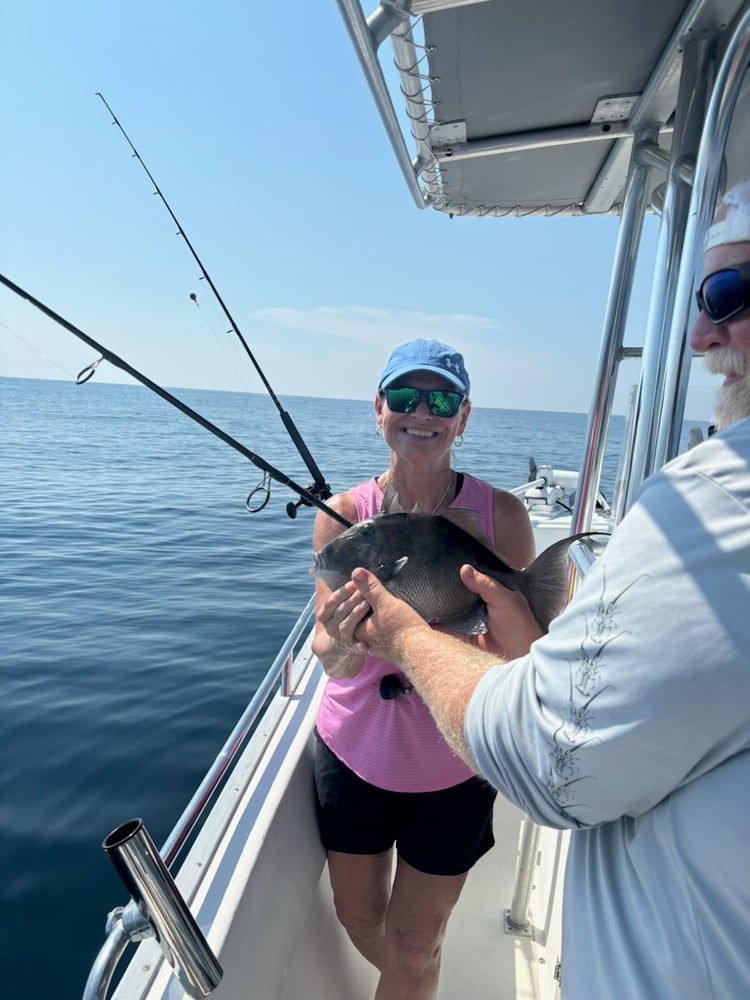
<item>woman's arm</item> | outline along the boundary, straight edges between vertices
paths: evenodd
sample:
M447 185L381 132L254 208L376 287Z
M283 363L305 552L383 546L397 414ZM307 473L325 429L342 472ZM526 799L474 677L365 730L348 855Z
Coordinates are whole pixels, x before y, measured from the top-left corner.
M316 578L316 624L312 647L314 653L320 660L328 676L339 678L353 677L362 669L365 655L354 648L356 644L353 633L361 618L347 622L343 629L338 629L338 622L327 621L324 625L320 618L321 607L331 594L331 590L320 578ZM346 529L340 523L319 510L316 516L313 533L313 551L317 552ZM345 492L332 497L327 503L348 520L354 522L357 518L356 506L351 493Z
M536 554L534 537L529 515L522 501L506 490L494 489L493 510L495 541L495 548L512 567L519 569L524 568L532 563Z

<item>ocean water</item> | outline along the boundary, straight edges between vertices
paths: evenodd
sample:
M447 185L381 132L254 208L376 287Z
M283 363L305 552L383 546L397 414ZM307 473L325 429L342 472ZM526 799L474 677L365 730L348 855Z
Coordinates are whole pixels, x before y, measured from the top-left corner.
M2 643L0 666L0 979L3 998L80 998L91 963L103 942L106 913L127 897L100 843L112 829L133 816L142 816L157 844L162 844L271 663L314 588L308 570L313 511L303 507L295 521L286 516L286 504L295 495L276 483L264 511L249 515L244 502L263 476L251 463L142 386L0 378L0 552L0 620ZM529 456L564 469L579 466L587 418L581 414L475 408L454 466L508 488L527 481ZM387 448L377 436L371 402L285 397L282 401L335 492L387 467ZM269 398L259 395L176 389L174 394L301 485L311 481ZM611 498L624 426L617 417L605 460L604 490Z

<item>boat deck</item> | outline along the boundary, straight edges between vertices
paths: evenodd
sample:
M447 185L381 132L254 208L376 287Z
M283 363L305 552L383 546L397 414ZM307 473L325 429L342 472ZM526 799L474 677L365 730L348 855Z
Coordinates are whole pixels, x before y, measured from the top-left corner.
M530 936L505 933L504 911L510 907L513 894L517 852L512 849L518 841L522 812L499 796L495 808L495 848L482 858L471 872L447 929L438 1000L535 1000L540 996L534 944Z
M447 929L437 1000L538 1000L555 998L554 957L548 960L539 948L539 939L544 939L544 929L533 927L527 935L506 933L504 912L510 907L514 886L519 834L523 813L500 797L495 806L495 848L483 857L471 872ZM364 996L373 996L378 976L343 937L325 925L335 920L327 872L324 868L319 885L320 904L314 907L312 920L308 920L309 929L301 936L310 955L296 957L294 969L308 968L317 941L321 951L327 952L326 961L349 969ZM285 998L307 994L307 1000L329 1000L331 984L326 987L326 996L310 996L310 977L305 989L294 974L284 993ZM336 956L330 954L331 942L336 942Z

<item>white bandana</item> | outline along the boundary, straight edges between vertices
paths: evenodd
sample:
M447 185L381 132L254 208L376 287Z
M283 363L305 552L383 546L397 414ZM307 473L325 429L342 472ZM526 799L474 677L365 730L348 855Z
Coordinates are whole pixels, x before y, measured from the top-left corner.
M738 183L725 194L720 203L715 216L715 221L707 231L704 247L704 252L718 245L742 242L750 242L750 178Z

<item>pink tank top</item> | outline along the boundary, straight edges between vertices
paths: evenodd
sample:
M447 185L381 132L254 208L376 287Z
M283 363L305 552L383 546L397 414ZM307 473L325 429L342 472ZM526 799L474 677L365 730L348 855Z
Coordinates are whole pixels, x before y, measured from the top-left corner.
M328 678L317 718L317 728L322 739L338 758L363 779L378 787L401 792L433 791L454 786L468 779L474 773L448 746L419 695L413 691L389 700L381 698L379 687L382 676L395 673L403 685L408 686L407 678L392 664L368 655L359 674L355 678L342 679ZM477 513L482 527L494 544L493 485L464 473L461 490L450 506L474 509ZM375 478L352 488L358 521L380 513L383 496Z

